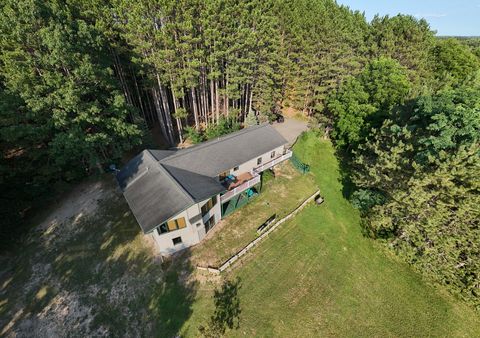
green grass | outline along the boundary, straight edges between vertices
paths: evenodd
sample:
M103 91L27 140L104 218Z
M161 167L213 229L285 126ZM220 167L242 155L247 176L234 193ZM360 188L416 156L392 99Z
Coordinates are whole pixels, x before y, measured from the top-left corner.
M358 212L343 198L338 165L331 144L310 134L296 143L296 153L302 160L311 165L312 175L271 180L261 199L231 215L252 215L252 224L267 218L272 213L271 206L294 193L303 199L304 193L319 186L326 201L320 206L308 206L294 218L281 226L256 248L234 269L218 278L206 277L194 271L192 264L194 250L186 250L182 256L162 264L154 258L123 198L117 193L103 201L95 216L81 218L79 222L71 224L72 236L62 236L62 225L51 233L32 231L31 241L0 267L0 336L30 336L40 332L48 332L55 336L121 336L198 337L198 327L207 323L214 310L212 295L222 278L240 278L241 287L238 294L241 308L240 328L226 332L228 336L293 337L480 337L480 315L441 288L430 285L417 273L379 243L362 236ZM225 245L236 246L238 240L225 228L211 239L225 239ZM105 180L110 185L108 189L115 191L110 177ZM58 309L54 303L63 298Z
M229 336L271 336L294 337L324 336L341 337L480 337L480 318L476 312L438 287L431 286L407 265L388 252L382 245L362 236L358 212L343 198L338 165L331 144L326 141L321 141L309 134L297 143L296 150L301 159L310 164L325 201L323 205L308 207L290 222L285 224L258 247L254 249L247 262L230 273L229 278L240 277L242 286L239 295L242 312L239 329L229 332ZM212 309L209 285L200 288L193 306L193 315L183 328L183 333L188 336L195 336L198 325L205 321Z
M31 230L28 242L0 268L0 336L14 336L14 331L22 336L30 336L34 333L45 332L46 327L51 327L52 336L147 336L154 332L163 332L168 336L173 336L191 313L190 307L195 289L195 283L178 283L178 270L163 266L153 258L151 247L147 246L136 222L122 196L117 193L101 202L96 214L88 217L79 215L76 222L72 219L50 231ZM106 190L114 191L115 187L111 177L106 177L102 180ZM52 316L45 320L38 320L42 313ZM189 272L190 267L185 263L180 270ZM64 232L61 228L69 226L70 231Z
M191 250L191 260L194 265L217 267L227 259L232 256L257 237L257 228L273 214L279 219L288 214L317 190L314 180L313 175L300 175L289 162L284 162L276 168L276 176L264 180L261 193L244 206L235 211L214 228L213 233Z

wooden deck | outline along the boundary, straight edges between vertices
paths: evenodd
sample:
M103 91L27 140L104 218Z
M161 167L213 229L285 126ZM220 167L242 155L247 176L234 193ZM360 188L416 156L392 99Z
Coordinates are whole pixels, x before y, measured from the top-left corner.
M256 184L260 183L260 175L252 175L247 172L248 176L244 174L238 176L236 182L230 184L228 191L224 194L220 196L221 204L229 200L234 196L248 189Z
M236 176L236 182L231 182L227 187L226 185L227 190L231 190L235 188L252 179L253 177L253 176L249 171L238 176Z

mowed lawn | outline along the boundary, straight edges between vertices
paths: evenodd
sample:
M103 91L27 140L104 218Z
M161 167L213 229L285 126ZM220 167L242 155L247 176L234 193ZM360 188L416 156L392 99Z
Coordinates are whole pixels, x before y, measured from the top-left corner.
M261 193L255 197L247 204L236 210L215 226L205 239L199 244L192 248L190 258L193 265L218 267L225 261L239 251L258 236L257 228L271 216L276 214L276 220L280 219L292 211L317 190L313 174L303 175L298 172L289 161L279 165L275 170L275 178L268 176L264 181Z
M62 200L60 211L56 210L48 219L34 228L25 244L14 254L0 259L0 336L84 337L97 336L132 337L199 337L199 325L205 325L214 312L213 291L220 286L224 278L232 279L240 278L239 298L241 311L239 328L227 331L226 336L256 337L480 337L480 315L438 287L429 286L419 275L389 252L383 245L361 236L360 216L343 197L338 166L330 142L320 140L310 134L297 143L296 154L311 165L313 176L292 178L289 185L282 180L271 180L271 192L279 184L293 191L281 192L304 198L296 193L319 187L326 201L320 206L309 206L290 221L281 226L247 255L246 259L225 275L218 276L204 275L195 270L192 258L193 250L188 250L173 259L162 263L144 239L134 218L110 176L88 183ZM282 198L282 193L274 194L260 217L245 206L236 215L263 221ZM210 241L226 236L219 231ZM258 197L257 206L267 202ZM95 209L91 203L94 199L99 203Z
M440 288L429 285L410 267L388 252L382 245L362 236L359 215L343 197L338 164L334 156L332 145L309 134L296 144L296 152L302 159L310 164L325 201L322 206L309 206L292 221L285 224L253 251L246 262L229 273L228 278L240 277L241 281L239 296L241 309L240 326L237 330L227 331L228 336L311 337L426 337L480 337L480 315ZM183 326L181 332L188 336L197 336L197 326L206 322L212 311L211 287L208 283L199 288L195 301L192 305L192 316Z

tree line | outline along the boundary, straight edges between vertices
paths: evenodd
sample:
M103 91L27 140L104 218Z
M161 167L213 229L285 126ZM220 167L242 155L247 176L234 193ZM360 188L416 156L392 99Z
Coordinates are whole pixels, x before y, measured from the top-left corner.
M329 95L325 112L333 125L332 137L344 164L346 181L350 181L349 197L354 205L361 210L365 234L382 241L429 278L445 286L453 293L480 309L480 77L479 39L438 39L433 41L425 40L423 48L426 63L413 66L403 58L393 55L384 55L370 60L359 74L348 79Z
M353 184L352 202L363 211L366 234L386 240L400 255L478 306L479 271L478 224L478 97L480 44L478 39L437 38L425 20L406 15L376 16L368 23L363 14L328 0L141 0L134 2L123 0L4 0L0 5L0 113L2 216L1 243L11 242L23 233L22 224L25 217L39 202L55 195L58 183L74 181L120 162L122 155L136 147L151 146L151 130L159 130L164 146L169 148L185 141L199 142L255 123L272 120L284 109L289 108L311 116L312 126L332 138L344 163L346 176Z
M312 114L321 111L328 91L338 85L347 75L358 71L367 58L366 37L369 27L363 15L337 5L334 1L226 0L156 0L127 1L77 0L5 0L0 5L0 131L2 154L0 169L2 173L2 239L8 242L22 230L18 224L37 202L55 194L54 187L61 182L70 182L99 171L118 161L125 152L134 147L147 146L151 140L149 129L159 130L165 146L169 147L182 142L187 138L197 142L238 129L250 112L254 121L268 121L287 106Z

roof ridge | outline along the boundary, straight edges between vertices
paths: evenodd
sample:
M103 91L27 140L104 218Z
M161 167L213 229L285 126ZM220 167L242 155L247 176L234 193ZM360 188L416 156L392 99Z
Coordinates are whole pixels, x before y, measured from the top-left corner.
M209 179L214 180L214 178L192 171L169 164L164 164L162 163L160 164L168 173L181 187L192 199L195 203L197 200L190 193L183 185L180 181L176 179L175 175L170 172L169 168L174 168L178 170L187 172L194 175Z
M262 127L270 126L267 122L254 126L249 127L218 137L218 138L206 141L188 148L181 149L174 154L165 158L157 162L166 162L170 159L177 158L200 148L205 148L222 141L233 138L258 129Z
M158 162L148 148L146 151L151 158L157 164L159 169L163 171L174 183L187 198L193 203L195 203L195 201L188 191L183 187L167 169L166 169L159 160Z
M178 150L166 149L159 149L145 148L145 150L149 152L153 157L155 161L159 162L174 155L178 152ZM157 158L152 152L152 151L159 152L172 153L168 155L159 160Z

